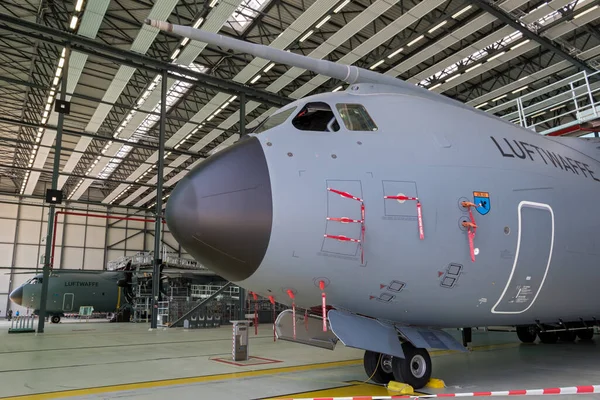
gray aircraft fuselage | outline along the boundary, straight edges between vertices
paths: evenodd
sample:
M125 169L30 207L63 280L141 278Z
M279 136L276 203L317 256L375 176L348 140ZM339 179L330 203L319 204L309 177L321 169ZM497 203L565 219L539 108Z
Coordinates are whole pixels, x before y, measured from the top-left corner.
M297 107L284 123L241 141L202 162L179 183L166 208L169 227L184 248L209 267L243 287L264 296L274 296L275 301L290 305L289 289L294 293L296 305L305 308L320 306L319 280L326 282L327 303L335 308L402 324L450 327L529 324L545 322L589 320L599 315L600 293L595 289L600 278L600 240L595 233L600 225L600 214L594 208L600 193L600 162L584 153L586 143L577 149L480 112L457 107L376 84L354 84L345 92L313 95L294 102L273 114ZM236 279L237 273L202 256L204 245L214 244L199 237L211 224L184 228L198 235L196 245L177 234L182 230L181 207L199 207L211 189L188 186L203 185L202 172L216 168L220 159L258 140L267 164L272 206L272 215L268 245L260 264L250 276ZM330 106L341 129L335 132L297 130L290 122L304 104L323 101ZM363 104L377 126L377 131L348 131L338 112L335 104ZM365 209L364 263L358 243L323 237L329 235L361 239L360 224L328 221L327 217L361 220L360 201L341 196L327 188L345 192L362 199ZM476 227L473 263L467 231L462 222L471 220L462 200L481 205L472 211ZM221 182L210 196L220 196L222 204L240 193ZM420 240L416 201L385 199L384 195L419 197L424 238ZM194 206L176 198L186 191L195 191ZM252 230L243 231L247 240L252 240ZM250 219L254 211L249 207L245 212Z
M594 209L600 194L600 143L576 138L548 138L416 85L354 66L326 61L193 28L148 19L145 23L178 36L253 55L259 59L247 67L260 74L262 59L322 74L312 80L329 77L350 83L344 92L319 94L296 100L274 113L251 134L201 162L182 179L171 194L166 209L167 224L177 241L199 262L242 287L285 304L309 308L321 306L320 282L324 282L327 304L339 310L361 315L398 324L437 327L464 327L590 321L598 317L600 294L596 289L599 278L600 240L596 234L600 224L600 214ZM349 333L368 347L368 331Z
M117 281L125 276L119 272L83 273L52 271L48 284L48 296L46 305L47 313L51 315L60 315L64 313L78 313L81 306L93 306L95 312L113 312L117 310L119 303L123 301L123 294L119 295L120 289L117 285ZM11 293L11 299L22 306L38 311L40 307L41 291L42 284L36 280L43 278L41 274L22 285Z

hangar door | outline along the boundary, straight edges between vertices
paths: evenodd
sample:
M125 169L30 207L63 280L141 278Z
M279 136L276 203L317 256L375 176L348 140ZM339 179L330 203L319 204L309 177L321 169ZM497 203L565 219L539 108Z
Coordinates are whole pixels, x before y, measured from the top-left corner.
M523 201L518 205L518 233L517 248L513 267L504 291L492 309L492 313L511 314L523 313L533 305L542 288L551 263L554 235L554 215L551 207L546 204Z

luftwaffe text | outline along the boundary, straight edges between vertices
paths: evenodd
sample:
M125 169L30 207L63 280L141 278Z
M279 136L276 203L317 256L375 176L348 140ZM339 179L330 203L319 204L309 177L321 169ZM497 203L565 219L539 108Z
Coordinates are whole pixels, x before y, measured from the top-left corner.
M65 286L81 286L92 287L96 287L98 286L98 282L86 282L72 281L70 282L65 282Z
M538 146L522 141L513 140L511 142L505 138L499 142L492 135L490 137L503 157L524 159L528 158L532 161L542 161L547 165L552 165L556 168L571 172L578 175L582 175L587 178L590 178L600 183L600 179L595 176L596 172L592 171L588 164L572 159L541 148Z

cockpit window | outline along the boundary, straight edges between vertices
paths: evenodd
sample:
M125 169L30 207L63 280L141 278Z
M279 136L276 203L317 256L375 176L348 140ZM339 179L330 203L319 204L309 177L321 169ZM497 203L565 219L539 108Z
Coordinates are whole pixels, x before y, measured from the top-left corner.
M297 129L305 131L310 131L337 132L340 128L339 124L335 117L333 112L330 106L323 102L313 102L305 105L292 121L292 123Z
M336 104L336 107L347 129L351 131L377 131L378 129L376 125L362 104Z
M31 284L41 284L43 280L43 278L41 277L35 277L31 279L26 283Z
M273 128L285 122L291 114L295 111L297 107L292 107L276 114L272 115L266 119L260 124L256 127L252 133L256 133L257 134Z

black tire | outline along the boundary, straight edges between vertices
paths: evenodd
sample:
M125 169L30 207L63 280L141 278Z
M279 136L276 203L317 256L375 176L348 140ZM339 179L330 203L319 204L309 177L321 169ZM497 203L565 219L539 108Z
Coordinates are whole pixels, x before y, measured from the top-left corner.
M536 340L537 336L537 334L536 330L534 326L518 326L516 329L517 335L520 341L524 343L532 343Z
M576 331L575 331L569 330L571 331L564 331L558 332L558 338L563 342L573 342L576 340L577 336Z
M589 341L593 339L594 335L594 330L592 329L588 329L584 330L578 330L577 333L578 338L583 341Z
M392 358L392 365L395 381L402 382L412 386L415 390L423 388L429 381L432 373L432 364L431 359L426 349L420 348L416 348L411 344L406 342L402 345L405 357L404 359L396 357Z
M53 315L51 318L51 322L54 323L59 323L61 318L57 315Z
M558 340L558 336L556 332L539 332L538 335L540 339L541 342L547 344L553 344L557 342Z
M366 350L364 355L363 362L364 369L368 377L374 382L380 384L386 384L395 379L392 370L392 357L382 354L380 359L380 353L370 351Z

